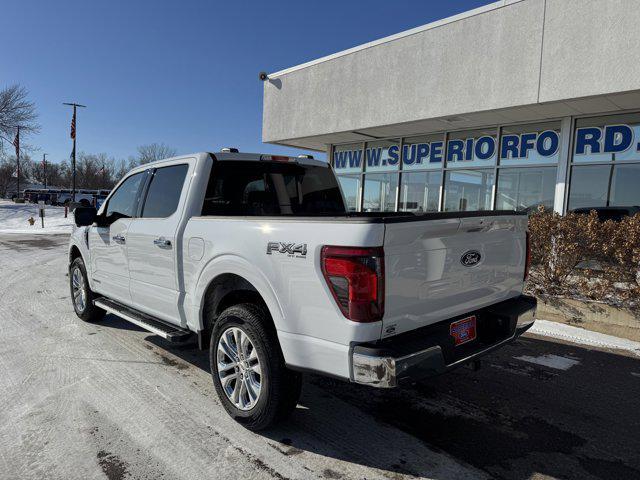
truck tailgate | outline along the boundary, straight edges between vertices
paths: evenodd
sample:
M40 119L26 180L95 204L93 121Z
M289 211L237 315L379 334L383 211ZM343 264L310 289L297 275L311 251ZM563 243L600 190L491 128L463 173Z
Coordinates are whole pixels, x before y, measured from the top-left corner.
M460 218L453 218L400 220L386 224L384 244L385 258L385 312L383 321L382 338L408 331L467 313L486 306L521 294L526 257L526 239L527 215L494 215L464 217L463 213Z

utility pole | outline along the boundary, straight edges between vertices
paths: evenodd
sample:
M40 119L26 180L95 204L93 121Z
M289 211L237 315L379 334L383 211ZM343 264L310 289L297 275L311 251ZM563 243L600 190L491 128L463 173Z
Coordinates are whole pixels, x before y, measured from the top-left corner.
M46 157L47 153L43 153L43 170L44 186L45 190L47 187L46 166Z
M20 126L17 126L17 132L16 137L14 140L14 144L16 151L17 173L17 195L16 199L20 197Z
M75 202L76 186L76 119L77 107L86 108L86 106L72 102L70 103L63 103L63 105L73 106L73 114L71 126L71 135L70 135L73 140L72 159L72 202Z

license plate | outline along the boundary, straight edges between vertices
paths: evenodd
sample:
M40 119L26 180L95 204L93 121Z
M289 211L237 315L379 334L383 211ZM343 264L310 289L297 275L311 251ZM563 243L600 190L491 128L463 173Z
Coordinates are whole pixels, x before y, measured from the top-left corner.
M454 339L456 346L466 343L475 339L476 337L476 316L473 315L454 322L450 324L450 334Z

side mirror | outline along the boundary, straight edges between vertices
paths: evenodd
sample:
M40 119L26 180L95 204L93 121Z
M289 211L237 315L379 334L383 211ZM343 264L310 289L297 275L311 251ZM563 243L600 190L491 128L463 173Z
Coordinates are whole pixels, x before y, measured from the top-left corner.
M83 226L88 226L93 224L95 220L97 215L97 211L95 207L77 207L74 211L74 219L76 226L80 227Z
M111 216L107 217L104 212L100 215L96 215L96 216L94 220L94 224L98 227L107 227L111 225L115 219Z

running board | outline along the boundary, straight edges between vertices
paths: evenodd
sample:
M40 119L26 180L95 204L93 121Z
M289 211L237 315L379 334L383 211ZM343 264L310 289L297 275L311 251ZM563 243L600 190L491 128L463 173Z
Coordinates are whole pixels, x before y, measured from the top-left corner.
M192 335L191 331L178 327L138 311L112 300L105 298L99 298L94 301L95 306L115 315L163 338L170 342L182 343L189 339Z

